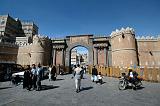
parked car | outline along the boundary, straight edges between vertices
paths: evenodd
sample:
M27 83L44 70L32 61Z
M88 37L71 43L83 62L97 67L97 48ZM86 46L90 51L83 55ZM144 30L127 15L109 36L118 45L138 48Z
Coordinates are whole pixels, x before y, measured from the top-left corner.
M44 66L42 67L41 78L43 79L47 79L49 74L49 72L48 67ZM23 71L15 73L12 74L12 77L16 77L17 75L21 78L23 79L24 77L24 71L26 70L23 70Z
M21 71L12 73L11 76L12 81L13 80L18 77L19 79L23 80L24 76L25 69L24 69ZM42 68L41 78L43 79L47 79L49 75L49 72L48 67L44 66Z
M20 76L18 77L24 78L24 71L20 72L14 73L13 72L12 77Z
M12 63L0 63L0 81L2 81L11 80L13 72L14 73L20 72L24 71L24 69L21 65Z

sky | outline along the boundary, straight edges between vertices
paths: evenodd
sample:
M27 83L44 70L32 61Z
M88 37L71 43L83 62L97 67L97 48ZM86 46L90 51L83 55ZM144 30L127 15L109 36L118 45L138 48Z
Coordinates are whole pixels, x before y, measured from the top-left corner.
M84 47L79 46L72 49L73 51L73 49L78 51L76 52L79 54L88 54L88 49Z
M160 36L160 0L0 0L0 15L8 14L12 17L17 18L17 17L22 20L29 20L33 21L38 25L39 29L39 34L47 36L54 38L64 38L65 36L76 35L87 34L102 35L109 36L111 32L117 29L121 29L122 27L127 28L125 27L130 27L134 28L137 36L146 35L144 36L151 35L155 36L159 34Z

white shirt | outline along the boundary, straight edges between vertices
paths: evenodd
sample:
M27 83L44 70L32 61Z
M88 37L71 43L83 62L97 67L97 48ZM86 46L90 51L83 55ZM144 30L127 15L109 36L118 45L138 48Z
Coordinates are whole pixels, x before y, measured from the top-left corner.
M98 79L102 79L102 76L101 75L97 75Z
M82 69L83 68L78 67L76 68L75 69L76 74L80 74L80 73Z
M51 73L52 68L50 66L48 70L49 70L49 73Z
M130 77L134 78L133 77L133 72L130 72Z
M82 68L78 67L76 68L75 68L74 72L75 70L75 79L80 79L81 77L81 72Z
M41 71L42 68L39 68L38 66L37 71L37 75L39 75Z
M33 67L31 71L33 75L36 75L37 73L36 69L34 68Z

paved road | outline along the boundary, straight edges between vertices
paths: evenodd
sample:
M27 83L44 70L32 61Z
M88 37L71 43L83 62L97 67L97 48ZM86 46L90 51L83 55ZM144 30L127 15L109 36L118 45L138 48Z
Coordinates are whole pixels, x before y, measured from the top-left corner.
M42 91L29 91L22 89L22 85L16 87L10 84L10 82L0 82L0 106L37 106L35 105L42 106L94 106L160 106L160 85L159 83L155 83L143 82L143 88L136 91L129 89L122 91L118 90L117 83L118 85L118 79L108 77L104 77L104 79L102 79L106 82L102 85L96 84L90 81L90 76L88 75L84 75L85 79L82 80L82 90L80 93L76 93L75 90L74 81L75 80L71 79L71 75L65 75L61 76L58 76L58 80L56 81L50 81L46 80L42 81L43 89Z

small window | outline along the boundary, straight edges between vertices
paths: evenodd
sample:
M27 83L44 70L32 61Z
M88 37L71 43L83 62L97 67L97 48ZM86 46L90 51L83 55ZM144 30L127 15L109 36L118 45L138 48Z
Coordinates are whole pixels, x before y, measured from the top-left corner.
M153 55L153 54L150 50L149 53L152 57Z
M123 33L122 32L122 37L124 40L125 37Z
M0 23L2 26L5 22L6 21L2 19L1 21L0 19Z

